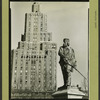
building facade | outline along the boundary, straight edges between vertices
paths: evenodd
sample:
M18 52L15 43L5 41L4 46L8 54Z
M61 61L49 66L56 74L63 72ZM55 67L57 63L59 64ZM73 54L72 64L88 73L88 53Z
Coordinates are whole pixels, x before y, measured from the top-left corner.
M52 92L53 94L56 90L56 75L57 57L57 47L56 43L53 43L52 40L52 33L48 32L47 29L47 16L44 14L40 12L40 7L38 3L34 3L32 6L32 12L30 13L26 13L25 16L25 26L24 35L21 35L21 40L22 41L18 42L18 46L17 49L12 50L12 66L11 73L12 71L11 84L11 98L22 98L26 97L31 98L52 98Z

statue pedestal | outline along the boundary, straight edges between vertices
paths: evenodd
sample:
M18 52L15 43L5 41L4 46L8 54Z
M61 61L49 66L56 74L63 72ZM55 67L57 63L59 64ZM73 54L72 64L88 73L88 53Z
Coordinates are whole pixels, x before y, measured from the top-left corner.
M52 94L52 96L56 99L82 99L83 97L84 95L85 97L85 94L77 89L78 88L70 88L68 89L60 90Z

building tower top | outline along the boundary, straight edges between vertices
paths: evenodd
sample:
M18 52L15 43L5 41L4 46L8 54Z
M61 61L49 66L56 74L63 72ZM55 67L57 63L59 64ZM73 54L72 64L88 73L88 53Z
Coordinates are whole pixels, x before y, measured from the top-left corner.
M40 11L40 7L38 3L36 2L34 2L32 6L32 12L39 12Z

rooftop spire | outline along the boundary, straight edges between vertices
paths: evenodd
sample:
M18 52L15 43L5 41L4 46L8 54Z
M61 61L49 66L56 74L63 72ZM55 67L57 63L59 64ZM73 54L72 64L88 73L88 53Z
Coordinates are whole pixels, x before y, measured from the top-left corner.
M40 7L38 3L36 2L34 2L32 6L32 12L39 12L40 11Z

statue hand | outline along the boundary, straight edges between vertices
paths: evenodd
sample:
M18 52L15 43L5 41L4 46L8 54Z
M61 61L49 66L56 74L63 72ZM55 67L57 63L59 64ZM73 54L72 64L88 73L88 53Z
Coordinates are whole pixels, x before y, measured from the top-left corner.
M73 72L73 69L72 66L70 71Z
M67 58L63 58L64 62L67 63L68 63L68 62Z
M72 65L75 69L77 65L76 66L76 61L72 63Z

